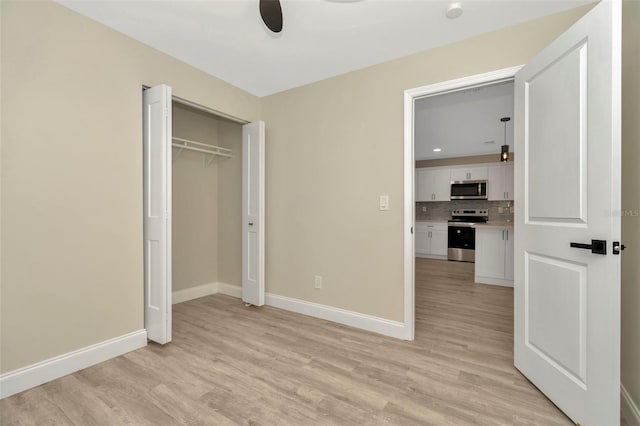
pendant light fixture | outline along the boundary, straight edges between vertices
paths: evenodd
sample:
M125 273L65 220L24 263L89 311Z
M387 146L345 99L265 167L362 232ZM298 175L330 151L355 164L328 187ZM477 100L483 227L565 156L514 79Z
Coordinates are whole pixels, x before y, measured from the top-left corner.
M503 117L499 120L504 123L504 143L501 147L501 153L500 160L501 162L505 162L509 160L509 146L507 143L507 122L511 120L511 118L509 117Z

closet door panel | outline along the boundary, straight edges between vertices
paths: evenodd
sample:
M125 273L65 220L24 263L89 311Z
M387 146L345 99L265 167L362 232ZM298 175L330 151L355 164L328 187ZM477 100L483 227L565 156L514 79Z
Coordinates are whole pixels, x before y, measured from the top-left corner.
M264 122L260 121L243 126L243 268L242 297L244 302L259 306L264 305L265 291L264 253L265 249L264 230L265 198L265 187L264 183L265 167L264 145L265 141L265 127Z
M145 328L149 339L161 344L171 341L171 195L171 88L165 84L143 91L144 115L143 119L144 175L144 255Z

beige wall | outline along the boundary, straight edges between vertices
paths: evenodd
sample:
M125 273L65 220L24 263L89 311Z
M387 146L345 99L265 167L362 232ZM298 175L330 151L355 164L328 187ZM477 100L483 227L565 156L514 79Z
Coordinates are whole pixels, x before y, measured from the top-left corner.
M142 119L141 86L163 83L171 85L176 95L247 120L257 119L261 113L259 99L54 3L1 1L1 43L2 110L1 221L1 372L5 372L143 328L142 207Z
M623 33L622 148L623 159L622 170L623 185L622 190L622 238L627 247L622 256L622 322L621 381L637 405L640 405L640 264L640 192L639 188L640 182L640 106L640 1L623 1Z
M193 151L173 149L172 186L172 290L177 291L196 286L216 282L218 273L218 163L215 159L207 168L203 160L208 161L211 156ZM182 107L173 103L173 136L218 146L218 122L211 115Z
M218 282L239 286L242 285L242 144L242 128L240 124L220 120L218 127L218 138L220 146L233 150L233 158L221 159L218 166L218 201L219 205L218 226Z
M403 90L526 63L537 52L587 11L588 6L371 67L263 98L263 116L267 124L266 228L267 260L267 292L297 298L399 321L403 319ZM378 195L390 195L390 211L378 211ZM323 290L314 289L312 277L317 274L324 277Z

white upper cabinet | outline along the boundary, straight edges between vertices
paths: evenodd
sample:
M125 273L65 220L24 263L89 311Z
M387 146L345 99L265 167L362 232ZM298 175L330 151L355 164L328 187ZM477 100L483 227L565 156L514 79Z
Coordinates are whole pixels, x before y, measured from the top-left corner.
M416 201L420 202L427 201L450 201L450 170L447 168L442 169L424 168L416 169Z
M478 180L486 180L488 175L487 167L457 167L451 169L450 180L453 181Z
M514 172L513 163L502 165L488 166L488 200L492 201L503 200L513 200L514 198L513 192L514 184Z

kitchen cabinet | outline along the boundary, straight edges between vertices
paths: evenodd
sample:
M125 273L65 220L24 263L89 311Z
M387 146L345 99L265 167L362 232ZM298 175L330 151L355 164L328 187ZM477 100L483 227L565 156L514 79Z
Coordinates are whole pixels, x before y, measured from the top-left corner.
M514 168L513 163L507 163L509 164L490 166L488 168L488 200L492 201L505 200L513 200L514 198L513 192L514 188Z
M486 167L457 167L455 168L451 168L450 175L450 180L453 181L478 180L486 180L488 171Z
M447 222L417 222L415 228L415 252L417 257L421 257L441 259L447 259Z
M481 226L476 226L475 276L475 282L480 283L507 286L513 287L514 252L513 237L513 228L484 228Z
M415 180L416 184L416 202L433 201L450 201L450 168L421 168L416 170L416 176Z

